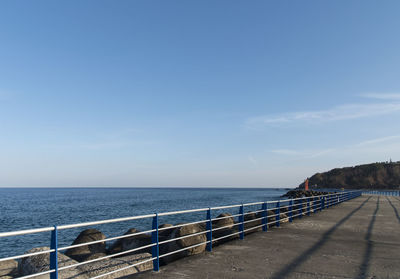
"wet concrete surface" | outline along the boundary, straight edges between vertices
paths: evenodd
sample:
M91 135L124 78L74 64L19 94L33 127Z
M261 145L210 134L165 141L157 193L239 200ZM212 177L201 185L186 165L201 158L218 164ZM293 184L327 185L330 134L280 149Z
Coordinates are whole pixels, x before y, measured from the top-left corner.
M245 236L245 240L235 240L214 248L212 252L206 252L202 254L185 258L161 267L159 272L148 272L132 276L133 279L177 278L303 278L400 278L400 197L372 196L365 195L322 211L282 225L278 228L271 228L266 232L258 232Z

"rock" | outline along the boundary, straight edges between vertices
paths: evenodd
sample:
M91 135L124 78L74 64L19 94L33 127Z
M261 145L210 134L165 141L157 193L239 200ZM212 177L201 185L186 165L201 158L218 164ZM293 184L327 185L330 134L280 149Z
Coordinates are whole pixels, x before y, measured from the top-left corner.
M159 225L158 230L159 228L159 241L165 240L171 233L173 229L174 228L170 229L164 229L166 228L173 227L173 225L171 224L161 224L163 225ZM161 229L163 230L160 230Z
M260 211L258 215L257 214L253 212L250 212L245 214L244 217L244 221L250 221L259 218L263 217ZM262 224L262 220L254 220L256 221L249 222L244 224L244 229L249 229L258 226ZM246 234L251 233L262 230L262 229L260 226L259 228L251 230L246 232Z
M288 212L288 207L284 207L280 209L280 212L284 213ZM285 204L285 206L286 206L286 205Z
M160 255L188 247L208 241L207 240L206 233L173 241L160 245ZM192 224L176 228L173 229L167 239L172 239L204 231L204 228L198 224ZM166 264L177 259L187 256L201 253L205 251L206 245L205 242L204 244L170 255L171 256L162 257L161 260L163 264Z
M328 192L315 191L311 190L307 191L306 190L294 189L296 190L291 190L289 191L284 195L281 197L286 197L290 199L291 199L316 196L328 194Z
M147 253L142 253L140 254L130 255L122 257L107 259L109 260L102 260L81 266L80 268L82 271L79 276L79 279L83 276L85 276L81 278L90 278L126 267L144 260L151 259L151 254ZM153 261L148 261L148 262L141 264L137 266L128 268L111 274L101 278L107 279L122 278L120 277L128 276L140 272L151 270L153 269Z
M232 214L228 213L223 213L219 215L215 218L219 218L228 217L228 218L221 219L212 221L212 227L215 228L223 227L228 226L227 229L232 229L234 226L235 222L234 221L234 217L233 219Z
M276 216L274 215L276 215L275 211L269 210L267 212L267 217L268 227L272 227L276 225L275 220L276 222ZM275 223L272 223L273 222Z
M85 261L94 260L92 259L97 259L107 256L107 254L103 253L94 253L96 254L92 254L85 258Z
M226 227L226 228L214 231L213 232L213 239L215 239L238 232L237 224L235 227L235 223L234 219L231 214L227 213L223 213L219 215L218 214L217 218L225 217L229 217L227 218L212 221L212 226L213 230L218 229L216 228ZM239 235L237 234L232 236L221 239L213 243L213 245L218 245L223 243L234 239L239 237Z
M142 253L118 258L114 258L102 260L88 264L84 264L78 267L59 271L59 278L63 279L64 278L85 279L110 272L151 258L151 255L147 253ZM49 270L50 259L49 254L45 254L22 259L19 269L21 276L32 274ZM143 271L152 270L153 266L152 260L134 267L128 268L101 278L110 279L117 278L134 274ZM78 263L78 262L61 253L58 253L59 268L62 267ZM47 247L42 247L40 248L35 248L28 251L25 253L33 253L50 249ZM41 279L46 279L50 278L49 274L35 277Z
M306 202L302 200L298 200L294 202L293 207L293 219L301 217L302 214L304 216L306 214L306 210L307 208L306 204L301 204ZM300 213L300 212L302 212L301 216Z
M65 254L70 257L80 262L86 261L87 258L94 254L106 254L106 249L105 242L101 242L95 244L78 247L67 250ZM82 231L74 241L72 245L80 244L104 239L107 237L98 230L94 229L87 229Z
M6 260L8 261L4 261L0 262L0 278L2 278L6 276L11 276L15 274L17 270L18 266L18 262L14 260Z
M280 213L280 224L289 222L289 219L286 213Z
M143 233L144 234L140 234L133 236L125 238L119 239L114 243L110 249L109 254L113 254L134 249L143 246L151 244L151 236L147 234ZM147 252L151 253L151 246L150 248L146 248L129 253L121 255L122 256L133 255L131 254L145 253ZM140 232L134 228L130 228L124 235L134 234Z
M45 254L42 254L21 259L20 263L18 267L19 275L22 276L28 275L45 271L49 270L50 262L50 254L49 253ZM82 271L77 267L75 268L69 268L65 270L59 271L59 278L75 278L84 279L89 278L85 275L81 275ZM78 263L78 262L61 253L58 253L58 264L59 268L62 267L67 266ZM38 252L47 250L51 249L48 247L42 247L38 248L34 248L24 253L26 254ZM38 276L34 279L46 279L50 278L50 274Z

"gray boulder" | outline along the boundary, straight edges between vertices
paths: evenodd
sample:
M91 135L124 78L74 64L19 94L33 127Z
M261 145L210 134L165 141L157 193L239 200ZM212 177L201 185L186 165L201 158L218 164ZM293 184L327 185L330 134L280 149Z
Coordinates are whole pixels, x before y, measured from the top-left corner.
M114 254L122 252L141 247L147 245L151 244L151 236L147 234L143 233L144 234L141 234L125 238L119 239L113 244L109 251L110 254ZM120 255L123 256L147 252L151 252L151 247L135 251L131 253ZM130 228L124 235L134 234L140 232L134 228Z
M70 249L67 250L65 254L71 258L79 262L86 261L88 257L93 258L93 254L106 254L106 246L104 241L99 243L82 246ZM81 244L94 241L101 240L105 239L106 237L103 233L98 230L94 229L87 229L82 231L74 241L71 245Z
M129 276L136 273L151 270L153 269L153 261L149 261L145 263L138 265L134 267L129 267L129 266L146 260L151 259L151 254L147 253L138 254L115 258L113 258L106 260L102 260L88 264L83 265L79 268L83 271L80 274L80 276L85 276L81 278L91 278L103 274L118 270L119 269L126 268L122 270L103 277L101 278L108 279L120 278L122 277Z
M50 254L46 253L21 259L20 263L18 267L19 275L23 276L43 272L49 270L50 262ZM77 267L75 268L70 268L63 270L59 272L59 278L75 278L84 279L89 278L85 275L81 275L82 271ZM78 262L61 253L58 253L58 268L62 267L77 264ZM48 247L41 247L37 248L34 248L24 253L26 254L38 252L47 250L51 249ZM37 279L47 279L51 277L48 274L35 277Z
M198 244L208 241L205 233L194 236L188 237L163 244L160 245L160 253L161 255ZM172 239L205 231L204 230L204 227L198 224L192 224L176 228L173 229L167 239ZM206 246L205 242L204 244L173 254L169 256L163 257L161 259L162 264L165 264L183 257L201 253L205 251Z
M230 213L223 213L219 215L218 214L217 218L226 217L228 218L226 218L212 221L213 237L213 239L215 239L232 234L236 232L238 232L238 227L235 222L234 219ZM219 245L226 242L234 239L239 237L238 233L237 235L230 236L213 242L213 245ZM222 229L218 229L218 228L227 227ZM217 229L219 230L214 230Z
M276 222L276 218L275 214L276 215L275 211L269 210L267 212L267 222L269 223L268 226L268 227L272 227L276 225L275 220ZM272 223L273 222L275 223Z
M212 227L215 228L223 227L227 226L227 229L231 229L234 227L235 223L234 219L230 213L223 213L219 215L215 218L219 218L228 217L226 218L212 221Z
M104 253L94 253L96 254L92 254L86 257L85 260L86 261L88 261L96 259L102 258L108 255Z
M262 220L255 220L256 219L261 218L262 216L261 214L257 214L253 212L248 212L244 217L244 221L250 221L250 222L245 223L244 225L244 229L248 229L253 228L262 224ZM263 228L259 227L258 228L247 231L246 234L251 233L258 231L259 231ZM254 220L255 221L251 221L252 220Z
M171 233L173 229L174 228L168 229L165 228L169 228L173 226L172 224L163 224L158 227L159 231L159 241L165 240Z
M285 223L289 222L289 219L287 214L285 213L280 213L280 223Z
M6 260L8 261L4 261L0 262L0 278L7 277L5 276L10 276L12 277L17 271L18 266L18 262L14 260Z
M131 265L138 263L142 261L151 259L151 255L147 253L143 253L141 254L133 255L117 258L112 258L81 265L77 267L59 271L59 278L86 279L117 270L118 269L125 268L125 269L103 277L106 279L111 279L125 276L129 276L136 273L149 270L152 270L153 266L152 260L134 267L128 267ZM50 260L49 254L39 255L22 259L19 268L19 275L24 276L49 270ZM61 253L58 253L58 264L59 268L79 263L78 262ZM42 247L40 248L35 248L28 251L25 253L31 253L48 250L48 247ZM40 279L50 279L49 273L45 275L34 277Z

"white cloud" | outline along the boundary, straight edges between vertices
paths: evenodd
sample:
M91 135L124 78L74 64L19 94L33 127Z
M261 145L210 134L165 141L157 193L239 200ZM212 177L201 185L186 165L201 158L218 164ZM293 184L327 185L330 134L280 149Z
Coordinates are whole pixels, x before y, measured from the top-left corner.
M317 150L313 152L309 155L310 158L314 158L326 155L327 154L331 153L335 151L336 150L331 148L329 149Z
M272 153L285 156L292 156L306 158L312 158L319 157L334 151L334 149L311 149L303 150L285 149L277 149L269 151Z
M400 93L364 93L366 94L362 94L359 96L366 98L374 99L387 100L400 100Z
M358 147L362 147L367 146L384 143L384 142L388 142L398 140L400 140L400 135L393 135L395 136L390 136L377 138L369 140L364 141L359 143L354 146Z
M280 149L270 150L269 152L280 155L290 157L294 157L298 159L302 159L319 157L326 156L341 156L343 157L351 155L360 154L378 154L381 152L388 155L392 153L394 157L400 153L400 135L394 135L390 136L371 139L359 142L354 144L346 145L339 147L335 147L324 149Z
M332 121L348 120L376 116L386 115L400 112L400 102L392 102L390 103L358 104L348 104L337 106L327 110L303 111L286 113L279 115L268 115L249 118L246 122L246 127L253 128L269 125L289 123L299 122L318 123Z
M286 149L274 149L276 150L271 150L270 152L280 155L290 155L288 156L295 155L299 155L303 153L301 152L296 150Z

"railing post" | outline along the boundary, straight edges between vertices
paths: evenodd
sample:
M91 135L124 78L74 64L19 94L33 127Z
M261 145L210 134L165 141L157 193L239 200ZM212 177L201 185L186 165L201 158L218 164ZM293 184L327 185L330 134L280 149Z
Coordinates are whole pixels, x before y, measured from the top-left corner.
M298 218L302 218L303 212L303 199L297 201L301 202L299 204L299 213Z
M212 220L211 209L210 207L207 211L207 216L206 216L208 221L207 221L206 225L207 235L207 242L208 240L207 247L207 251L211 252L212 250Z
M319 210L322 211L322 207L323 205L322 201L322 197L317 198L319 199Z
M289 222L292 222L293 220L293 200L292 198L289 202Z
M313 212L316 213L317 212L317 208L316 199L313 195L312 199L313 203L312 208L313 208Z
M243 204L242 204L239 209L239 224L240 222L239 227L240 234L239 235L241 240L245 239L244 238L244 208Z
M153 217L152 228L152 235L151 240L152 238L152 244L157 244L153 246L152 247L152 257L156 259L153 260L153 270L158 272L159 270L159 242L158 223L158 213L155 213L157 214Z
M278 201L276 207L277 205L276 213L274 214L278 214L276 216L276 227L280 227L280 201Z
M310 216L310 210L311 212L310 207L310 198L307 198L307 216Z
M262 217L263 231L267 231L268 229L268 219L267 208L267 204L265 201L262 205Z
M54 272L50 273L50 279L58 279L58 231L57 226L54 226L54 230L51 233L51 240L50 249L54 249L54 251L50 253L50 270L55 270Z

